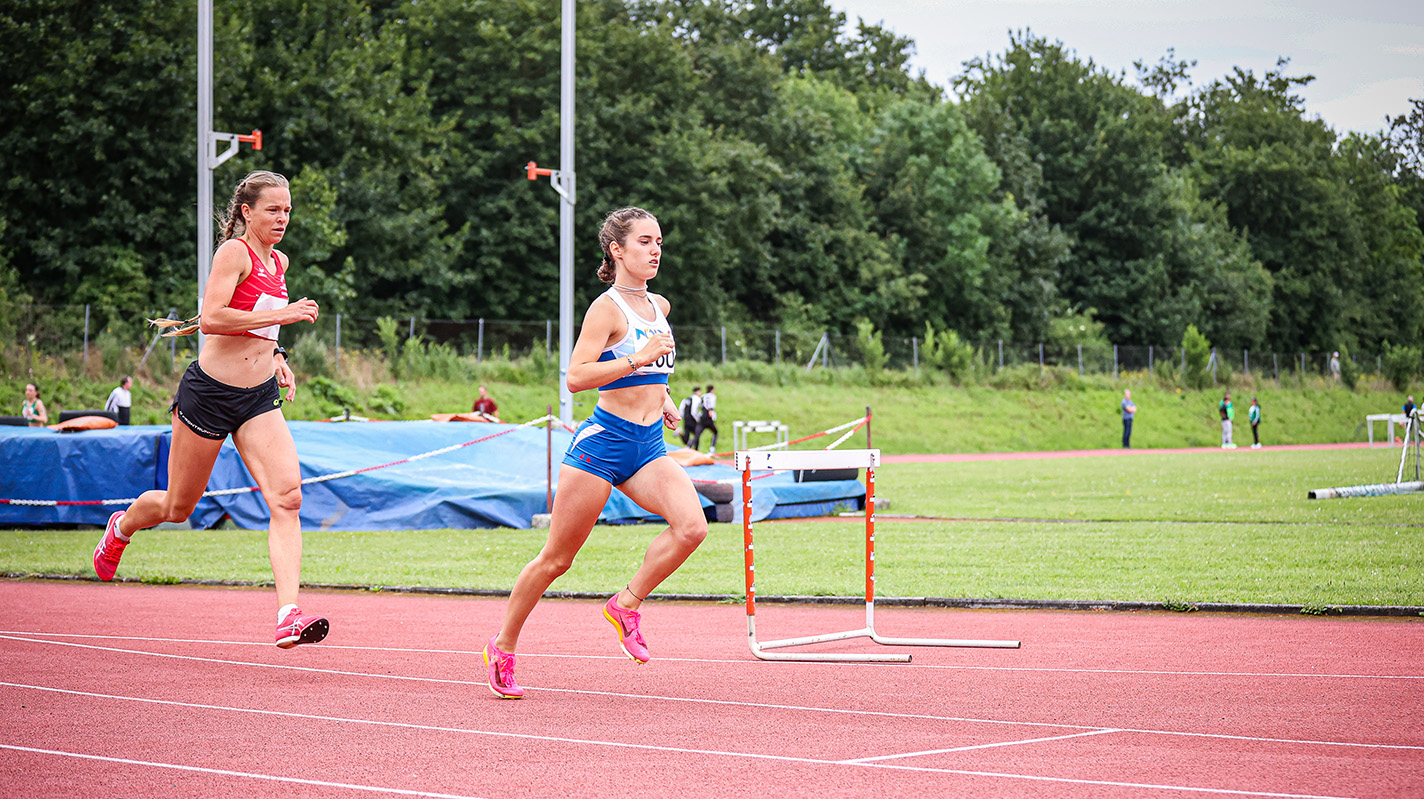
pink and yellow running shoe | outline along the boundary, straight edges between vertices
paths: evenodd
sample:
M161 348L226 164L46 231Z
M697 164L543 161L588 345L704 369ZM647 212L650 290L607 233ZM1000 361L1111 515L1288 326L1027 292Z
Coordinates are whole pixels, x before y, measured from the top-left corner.
M488 670L488 682L490 690L497 697L504 699L521 699L526 691L515 681L514 670L516 659L515 655L500 651L495 644L495 639L493 636L488 642L483 652L483 657Z
M115 575L116 571L125 548L129 542L118 537L118 524L125 512L116 510L110 517L106 525L105 533L96 547L93 554L93 566L98 577L103 581L111 581Z
M294 647L300 644L307 644L319 642L325 638L329 631L329 621L320 615L305 614L298 608L294 607L276 627L275 640L277 646L284 649Z
M640 664L649 662L650 655L639 629L640 613L635 610L625 610L617 605L617 593L604 604L603 615L617 629L621 648L629 658Z

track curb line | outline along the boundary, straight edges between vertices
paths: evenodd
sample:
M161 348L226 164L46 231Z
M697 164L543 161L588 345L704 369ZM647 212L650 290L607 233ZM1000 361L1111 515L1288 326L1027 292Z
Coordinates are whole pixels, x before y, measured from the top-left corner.
M1243 614L1378 617L1424 617L1424 606L1327 605L1318 606L1294 604L1130 601L1124 600L1055 600L923 597L876 597L875 604L888 607L914 607L1015 610L1060 610L1138 612L1146 611L1239 613ZM315 590L490 597L508 597L509 590L472 588L322 583L304 583L301 588ZM129 584L254 588L271 588L271 581L191 579L153 579L122 577L111 582ZM757 595L757 601L763 603L845 605L863 605L866 599L858 596L800 595ZM698 602L740 604L746 600L743 595L682 593L654 593L649 601ZM93 576L16 572L0 572L0 579L72 582L102 582ZM593 600L606 600L607 592L546 591L543 598Z

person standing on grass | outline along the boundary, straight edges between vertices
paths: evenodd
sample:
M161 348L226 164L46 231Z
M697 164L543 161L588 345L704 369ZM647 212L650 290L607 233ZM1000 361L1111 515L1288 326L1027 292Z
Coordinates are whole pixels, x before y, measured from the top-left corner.
M1224 396L1218 408L1221 419L1222 435L1222 449L1236 449L1233 440L1233 430L1234 410L1229 391Z
M1258 449L1262 447L1259 438L1258 428L1261 420L1261 409L1256 397L1253 395L1248 412L1248 418L1251 428L1253 436L1253 442L1252 449Z
M104 410L115 413L118 425L129 425L131 413L131 397L132 377L125 375L118 386L113 390L107 399Z
M501 630L488 640L483 652L490 690L499 698L520 699L525 693L514 678L515 652L523 625L548 586L567 570L591 532L614 486L643 508L667 521L669 526L650 543L641 565L628 583L603 605L603 616L615 628L623 653L640 665L651 659L640 629L640 604L704 541L708 526L697 494L687 473L667 455L661 428L675 429L681 417L667 387L677 351L667 318L671 306L665 298L648 292L648 282L660 272L663 236L655 216L640 208L628 207L608 214L599 235L604 257L597 276L611 287L590 304L570 358L566 381L571 392L600 389L593 415L578 428L561 465L547 542L537 556L520 572L507 604Z
M48 418L47 411L43 402L40 398L40 390L36 383L26 383L24 391L25 398L22 403L22 416L30 427L40 427L48 424Z
M478 399L475 400L472 406L472 412L483 415L488 421L495 422L499 421L497 414L498 410L497 405L488 395L487 388L482 385L478 387Z
M1413 396L1409 395L1407 398L1406 402L1402 407L1403 414L1406 418L1406 423L1409 418L1414 412L1416 408Z
M716 404L717 400L713 384L708 384L702 399L702 413L698 420L698 426L693 448L699 449L697 442L703 432L710 430L711 434L708 455L714 454L716 450L716 444L718 436L718 429L716 423Z
M1123 398L1121 404L1123 431L1122 444L1122 448L1130 448L1130 440L1132 429L1133 421L1137 408L1131 398L1131 390L1125 389Z
M290 220L291 201L287 178L271 172L256 170L239 182L228 205L222 233L204 292L201 315L185 322L153 320L160 327L180 327L168 335L186 335L200 329L207 337L199 356L183 375L170 410L172 423L167 489L146 491L127 509L113 513L93 554L93 567L101 580L112 581L132 534L163 522L182 522L189 517L202 496L222 445L229 435L271 511L268 546L278 601L275 643L282 648L321 641L328 634L329 622L322 616L303 613L297 605L302 549L299 513L302 499L299 463L294 442L281 410L283 387L287 402L295 398L295 379L277 339L281 325L317 321L318 303L305 298L289 303L285 280L291 262L273 247L282 240Z
M679 412L681 416L681 428L679 436L685 447L692 446L694 435L697 431L698 420L701 410L701 390L700 386L694 386L689 395L682 402L679 408Z

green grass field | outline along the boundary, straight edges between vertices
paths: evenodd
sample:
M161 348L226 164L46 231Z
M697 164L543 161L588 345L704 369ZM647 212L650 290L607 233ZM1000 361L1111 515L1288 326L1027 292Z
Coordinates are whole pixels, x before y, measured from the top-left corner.
M878 587L882 596L1163 602L1175 606L1206 602L1296 604L1318 609L1342 605L1424 605L1424 495L1314 501L1305 499L1308 489L1393 480L1399 449L1145 453L1119 457L885 465L877 473L877 494L892 501L877 527ZM422 586L506 590L544 541L543 531L498 529L305 533L305 582L376 586ZM863 521L779 522L757 525L758 594L857 596L863 585ZM126 554L120 575L158 583L183 579L270 581L264 533L238 530L152 530L141 533ZM571 570L551 587L557 591L604 592L618 587L636 567L657 527L609 526L597 528ZM0 573L92 575L89 559L98 531L0 531ZM743 593L741 528L714 524L707 541L659 592L739 596ZM894 520L902 513L937 519Z

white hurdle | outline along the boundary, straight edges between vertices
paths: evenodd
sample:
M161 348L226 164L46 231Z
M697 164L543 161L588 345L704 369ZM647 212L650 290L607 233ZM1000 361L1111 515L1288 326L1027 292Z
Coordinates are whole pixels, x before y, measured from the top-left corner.
M766 650L866 637L881 645L996 648L1019 648L1019 641L891 638L880 636L874 628L875 577L874 570L875 551L874 514L875 471L880 462L880 451L876 449L857 450L767 451L739 451L734 453L735 466L742 474L742 486L748 642L753 655L762 660L840 662L910 662L911 656L906 654L826 653L773 653ZM750 475L752 471L823 469L843 469L866 468L865 528L866 532L866 575L865 588L866 624L863 629L763 642L758 642L755 627L755 573Z

